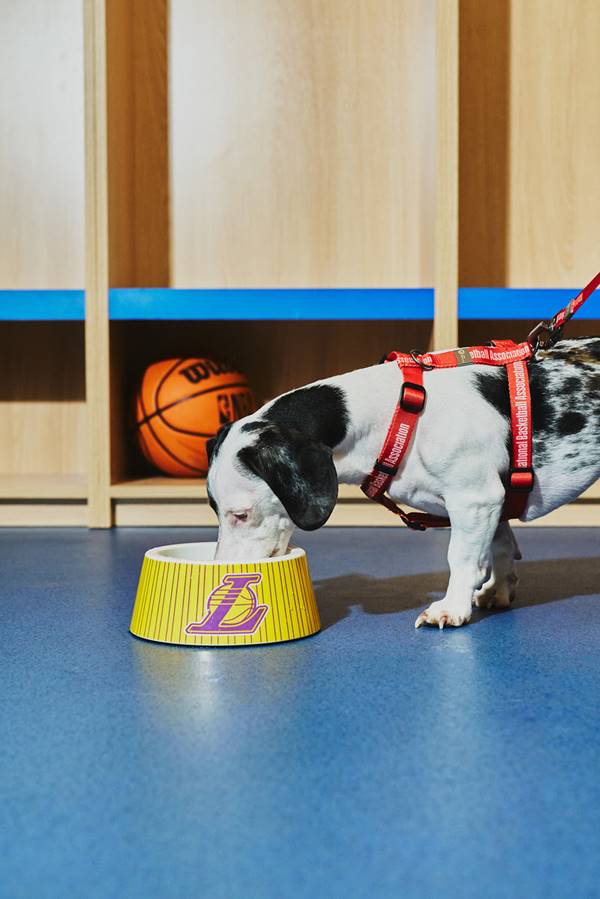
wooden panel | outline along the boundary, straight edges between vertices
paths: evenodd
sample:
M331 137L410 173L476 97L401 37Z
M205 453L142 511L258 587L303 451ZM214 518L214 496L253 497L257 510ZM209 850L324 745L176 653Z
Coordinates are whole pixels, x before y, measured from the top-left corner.
M121 500L115 502L115 524L121 526L156 526L160 527L179 526L199 527L204 526L216 526L216 518L207 503L182 502L130 502ZM377 504L365 500L363 501L338 503L326 526L353 526L401 527L397 518ZM575 503L559 509L549 515L526 524L515 522L515 527L580 527L600 526L600 503ZM302 544L302 532L298 530L296 538L298 543Z
M83 284L83 75L82 10L80 0L0 0L0 20L2 24L2 51L0 55L0 119L2 126L0 145L0 287L5 288L81 288Z
M597 481L581 495L581 498L587 500L600 500L600 481Z
M513 0L511 14L510 141L509 243L508 250L508 286L541 286L564 287L583 286L598 269L598 233L600 229L600 119L596 112L600 104L600 72L594 64L600 28L600 4L595 0Z
M206 488L206 481L202 479L178 478L159 476L144 478L137 478L112 484L110 492L112 497L122 499L187 499L206 500L207 495Z
M559 508L543 517L527 523L514 523L518 527L600 527L600 503L576 502Z
M437 0L436 21L437 78L436 165L435 261L435 310L433 334L433 349L456 346L458 329L458 220L459 104L458 97L459 75L459 0Z
M117 500L114 507L115 522L117 526L186 526L194 527L207 526L217 527L217 518L208 503L191 502L147 501L135 502L123 500ZM337 504L326 526L377 526L398 527L398 519L382 507L365 499L351 501L344 501ZM296 539L301 543L301 531Z
M88 440L89 451L88 468L89 485L88 492L89 524L93 527L108 527L111 523L111 509L108 491L110 479L110 449L108 279L108 185L107 162L106 24L104 0L85 0L85 126L86 132L85 151L86 173L86 268L85 272L86 310L85 330Z
M169 286L169 252L167 52L167 0L106 0L107 51L109 62L107 71L109 208L110 238L110 286Z
M40 499L85 499L87 495L87 483L84 475L62 474L41 474L14 475L0 474L0 499L9 499L31 500Z
M170 46L171 71L172 241L172 278L174 286L431 286L433 281L435 36L434 0L244 0L172 0Z
M147 478L140 478L113 484L110 491L112 497L122 499L178 499L207 500L206 481L202 479L193 479L156 476ZM350 485L340 485L338 495L340 499L352 499L357 500L365 498L359 487ZM0 497L3 483L0 479Z
M469 286L572 287L583 286L598 268L598 231L600 227L600 118L595 114L600 102L600 73L593 64L600 27L600 4L595 0L461 0L461 281Z
M85 526L87 522L87 511L86 504L74 502L68 503L18 503L0 502L0 527L68 527Z
M4 323L0 330L0 419L2 423L2 438L0 442L0 471L3 475L58 474L85 473L87 446L86 434L83 327L77 323Z

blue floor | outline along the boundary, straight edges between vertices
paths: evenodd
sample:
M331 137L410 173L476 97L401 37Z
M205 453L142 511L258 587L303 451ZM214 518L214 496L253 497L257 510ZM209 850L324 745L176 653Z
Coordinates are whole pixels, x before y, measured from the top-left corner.
M2 574L0 685L3 709L0 742L0 894L4 897L201 897L239 899L303 897L572 897L600 895L600 574L599 531L540 529L519 532L525 559L518 606L509 612L479 614L461 630L414 629L414 620L429 594L444 588L447 532L419 534L400 529L326 530L298 539L308 552L324 628L315 638L277 646L227 650L196 650L145 643L127 634L141 555L148 546L194 539L199 533L183 529L0 531Z

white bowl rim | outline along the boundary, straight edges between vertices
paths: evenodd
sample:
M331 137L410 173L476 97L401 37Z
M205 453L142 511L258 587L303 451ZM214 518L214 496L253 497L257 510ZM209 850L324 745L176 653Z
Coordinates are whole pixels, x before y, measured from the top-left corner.
M223 559L215 560L211 558L207 559L190 558L183 555L178 556L172 551L176 550L183 551L189 548L196 548L200 547L210 549L212 556L216 547L216 542L204 541L172 544L151 548L145 552L145 558L166 563L177 564L215 566L220 565L235 565L246 566L283 563L305 556L305 551L298 547L290 547L285 555L251 560L235 559ZM193 549L189 552L193 556Z

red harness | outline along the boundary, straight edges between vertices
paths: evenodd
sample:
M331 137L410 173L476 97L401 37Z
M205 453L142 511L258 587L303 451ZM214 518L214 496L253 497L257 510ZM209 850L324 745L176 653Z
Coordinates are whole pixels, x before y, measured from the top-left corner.
M360 487L368 497L377 501L399 516L408 527L418 530L424 530L429 527L449 527L451 521L445 517L416 512L408 513L401 509L386 494L410 445L419 417L425 406L427 396L423 381L423 371L474 365L505 366L507 371L511 413L512 450L504 504L501 520L523 517L533 487L531 405L528 364L539 348L551 346L559 337L566 323L600 284L600 272L583 290L550 320L541 322L533 329L525 343L517 344L510 340L495 340L488 346L477 346L424 354L391 352L385 362L396 362L403 376L400 396L381 452L372 470Z

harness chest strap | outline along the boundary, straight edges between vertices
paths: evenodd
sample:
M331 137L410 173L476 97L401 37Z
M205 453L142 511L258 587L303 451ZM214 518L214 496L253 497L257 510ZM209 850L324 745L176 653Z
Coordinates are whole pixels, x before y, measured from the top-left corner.
M532 417L528 367L526 361L519 361L506 365L507 370L511 415L512 463L509 475L504 506L501 520L508 520L522 517L525 511L530 493L534 485L534 473L532 465Z
M377 501L402 519L405 524L414 529L423 530L429 527L449 527L449 518L416 512L407 513L395 504L386 494L410 445L418 419L425 406L426 392L423 383L423 368L448 368L471 364L481 364L479 357L483 354L488 361L482 364L507 367L511 411L512 453L512 465L509 474L502 520L523 516L530 492L533 487L531 409L528 372L526 361L533 354L529 344L516 345L511 341L495 341L491 347L474 347L417 357L391 353L387 361L395 361L402 372L403 380L399 399L380 454L370 475L365 478L361 488L368 497Z

